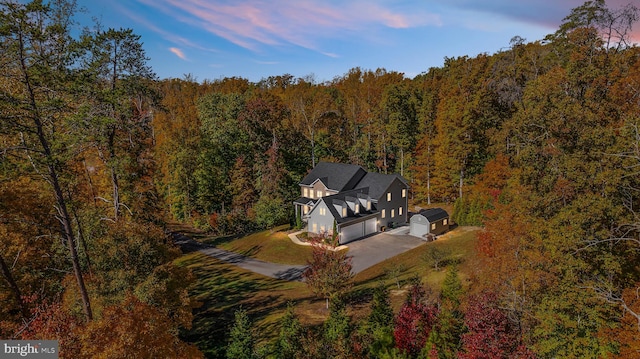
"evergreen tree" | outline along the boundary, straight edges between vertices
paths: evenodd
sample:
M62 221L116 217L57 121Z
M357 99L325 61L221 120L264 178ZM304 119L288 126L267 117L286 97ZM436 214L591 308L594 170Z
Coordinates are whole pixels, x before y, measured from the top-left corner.
M458 276L457 266L450 267L444 280L440 297L440 309L437 316L437 323L432 330L428 341L423 351L429 351L434 347L436 348L440 359L451 359L457 357L460 346L460 338L464 328L463 315L459 308L462 291L462 286Z
M325 354L327 358L350 358L351 344L349 340L351 331L350 318L347 316L345 303L341 300L333 300L331 304L329 316L323 327L323 335Z
M234 323L229 335L229 342L226 351L226 357L229 359L252 359L256 358L255 349L255 340L252 328L252 324L248 316L246 311L242 309L237 309L234 315Z
M302 327L299 320L295 314L294 308L292 303L288 303L286 312L281 321L281 327L276 346L276 350L275 357L281 359L290 359L297 358L303 349L301 343L302 331Z
M379 282L374 290L371 307L371 312L368 318L365 328L368 333L371 337L371 342L368 349L370 353L373 357L378 357L392 349L394 345L393 330L393 311L391 305L388 291L383 282Z

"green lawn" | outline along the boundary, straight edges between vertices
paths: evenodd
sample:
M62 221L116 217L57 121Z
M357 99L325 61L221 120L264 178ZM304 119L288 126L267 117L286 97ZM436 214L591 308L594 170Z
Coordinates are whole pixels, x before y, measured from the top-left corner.
M283 313L289 300L300 304L313 299L312 294L302 282L290 282L273 279L247 271L196 252L182 256L175 262L179 265L189 267L193 272L196 282L190 291L192 298L197 301L199 307L194 310L194 319L192 329L183 333L184 339L197 345L210 358L223 357L227 334L232 323L235 310L242 308L248 311L261 333L277 333L276 325L279 318Z
M289 226L285 225L277 227L272 230L266 230L240 237L234 236L220 236L210 235L191 228L174 224L171 227L172 230L181 232L198 241L212 245L218 248L230 251L264 261L274 263L296 265L302 265L307 263L311 258L312 250L310 246L299 245L292 242L288 235Z
M194 311L193 329L182 334L183 338L194 343L210 358L224 357L226 338L236 309L243 308L247 310L260 337L266 340L273 340L278 334L279 320L285 312L288 301L294 303L297 314L305 325L316 325L322 323L327 315L324 300L315 297L304 283L281 281L256 274L225 263L196 252L184 255L175 262L179 265L188 266L193 272L197 281L191 290L191 296L201 304ZM393 307L397 310L406 297L406 282L417 274L436 295L451 263L456 262L464 284L477 267L474 259L477 229L463 227L434 242L424 245L385 261L362 272L355 276L348 313L354 320L366 316L369 310L368 302L372 288L381 280L391 289ZM310 254L310 248L292 244L285 232L266 231L231 240L218 240L204 236L200 240L211 242L222 248L247 254L266 261L295 264L306 263L306 259L287 259L288 256L299 257ZM451 261L437 272L420 258L431 246L440 246L451 251ZM386 273L395 265L403 269L398 277L402 287L398 290L394 280Z
M312 250L310 246L304 246L293 243L284 230L288 229L288 226L277 227L272 231L268 230L252 234L235 240L222 242L217 247L245 255L268 262L293 265L306 264L311 257Z
M431 290L433 295L437 295L448 270L453 264L458 265L459 275L463 285L468 286L468 280L477 270L477 264L475 256L478 228L460 227L442 238L396 256L367 269L355 276L354 280L356 284L353 289L363 293L374 287L381 279L391 290L394 307L399 308L405 298L406 292L402 287L417 275ZM443 262L437 272L433 266L422 259L431 247L440 247L450 253L447 260ZM394 268L398 270L397 280L401 285L401 289L397 289L396 280L391 273Z

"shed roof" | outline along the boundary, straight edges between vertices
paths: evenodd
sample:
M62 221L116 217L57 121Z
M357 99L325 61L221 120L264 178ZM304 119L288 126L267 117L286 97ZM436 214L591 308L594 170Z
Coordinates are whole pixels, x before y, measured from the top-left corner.
M420 211L419 214L425 217L429 222L433 222L444 218L448 218L449 216L447 212L444 209L440 208L431 208L429 209L425 209Z

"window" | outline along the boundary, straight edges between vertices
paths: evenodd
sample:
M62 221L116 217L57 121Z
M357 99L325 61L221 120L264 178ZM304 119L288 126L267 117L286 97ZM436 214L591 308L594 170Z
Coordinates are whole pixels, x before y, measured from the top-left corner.
M303 205L303 212L304 214L308 214L309 208L309 207L305 205L304 207Z
M317 223L313 223L312 226L312 231L313 233L317 233Z
M436 225L437 224L433 223L431 225L431 230L435 230L436 229Z
M402 189L402 198L405 198L406 196L406 189Z
M347 215L347 209L348 208L344 207L342 209L342 217L346 217Z
M386 213L385 209L382 209L381 214L381 218L385 218L385 211Z
M319 211L320 215L325 216L326 214L326 208L323 207L319 209Z
M371 209L371 201L368 200L367 202L367 206L366 207L367 211L370 211Z
M317 190L316 192L316 196L317 198L321 198L323 196L322 191L323 190Z
M391 201L392 196L390 191L389 193L388 191L387 196L387 201Z
M394 218L395 216L395 209L391 209L391 218Z
M308 188L304 187L306 188L303 188L303 197L308 197Z
M321 225L320 229L320 233L325 233L326 229L324 225Z
M445 225L445 227L448 223L448 219L444 218L446 219L443 219L443 225Z
M398 213L401 217L403 214L403 207L399 207L398 212Z
M354 211L357 215L358 214L360 210L360 206L359 204L355 204L355 208Z

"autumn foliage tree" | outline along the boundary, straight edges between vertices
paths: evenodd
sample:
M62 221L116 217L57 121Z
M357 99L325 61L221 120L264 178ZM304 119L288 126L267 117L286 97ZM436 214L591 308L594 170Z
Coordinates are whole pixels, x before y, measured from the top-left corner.
M22 164L14 168L23 174L36 176L49 185L52 200L49 204L60 226L56 233L65 242L82 302L84 314L87 320L92 320L93 313L77 248L77 241L70 206L71 199L67 190L70 173L68 163L72 155L73 144L69 120L74 110L75 104L68 91L73 81L70 68L77 59L77 52L72 49L78 41L71 37L71 27L74 5L64 2L53 8L37 0L27 5L13 2L2 2L0 42L2 49L1 59L4 67L1 78L3 89L0 98L0 117L3 123L2 134L7 136L2 151L11 151L14 161ZM24 169L32 167L25 173Z
M329 308L329 301L338 298L348 290L352 285L351 280L353 276L351 262L351 258L343 251L327 249L323 245L317 244L313 246L312 257L303 275L304 280L309 287L316 295L321 296L326 299L327 309Z
M460 359L506 358L532 358L536 357L524 345L522 341L522 334L517 324L509 320L507 314L499 308L498 296L493 293L483 293L470 298L464 316L464 323L468 331L462 335Z
M435 306L427 303L426 292L421 283L415 283L410 287L407 299L396 316L394 322L394 331L393 331L396 347L408 355L413 358L417 356L425 346L435 323L438 311Z
M203 358L202 354L195 346L181 342L174 331L174 326L164 313L158 308L143 302L131 295L127 295L121 304L106 307L99 321L92 322L79 336L83 345L78 358L119 358L133 356L140 358L172 357L177 358Z

